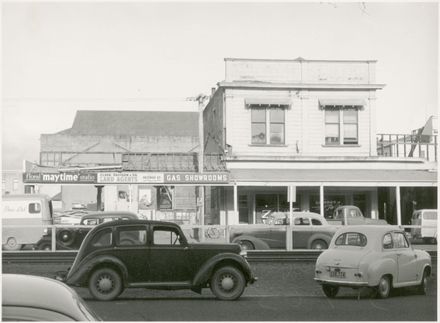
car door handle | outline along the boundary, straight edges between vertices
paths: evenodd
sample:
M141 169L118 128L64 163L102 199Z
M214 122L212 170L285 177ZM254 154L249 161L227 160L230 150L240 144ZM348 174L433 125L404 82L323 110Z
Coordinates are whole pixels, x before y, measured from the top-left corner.
M414 258L418 258L418 255L416 254L415 253Z

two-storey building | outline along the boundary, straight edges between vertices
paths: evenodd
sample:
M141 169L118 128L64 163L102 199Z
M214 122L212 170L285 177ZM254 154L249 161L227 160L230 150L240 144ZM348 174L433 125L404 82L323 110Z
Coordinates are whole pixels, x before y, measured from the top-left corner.
M335 207L339 205L358 205L366 217L386 219L389 223L407 224L412 211L408 205L407 191L417 192L409 198L419 198L417 208L425 207L430 208L436 207L437 166L423 158L394 156L386 157L378 155L376 120L380 115L375 94L385 86L375 81L375 61L370 60L354 61L310 60L300 58L291 60L249 59L225 59L225 79L219 83L204 111L204 136L205 152L222 154L231 177L230 187L215 188L221 204L215 209L222 224L261 223L262 216L269 211L309 210L330 218Z

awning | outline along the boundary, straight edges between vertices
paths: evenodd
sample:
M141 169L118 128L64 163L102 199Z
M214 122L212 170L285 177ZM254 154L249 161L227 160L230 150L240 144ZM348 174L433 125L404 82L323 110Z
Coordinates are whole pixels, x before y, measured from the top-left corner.
M365 106L365 100L361 99L319 99L319 104L321 108L330 107L345 107L350 108L354 107L357 108L361 108Z
M291 100L288 98L283 99L277 98L252 98L248 99L245 99L246 107L250 108L255 107L262 107L269 106L285 108L289 108L291 104Z
M437 185L437 172L422 170L401 170L353 169L230 169L230 180L237 183L244 182L260 182L265 183L276 182L278 183L283 182L322 183L378 183L383 184L390 183L422 183Z

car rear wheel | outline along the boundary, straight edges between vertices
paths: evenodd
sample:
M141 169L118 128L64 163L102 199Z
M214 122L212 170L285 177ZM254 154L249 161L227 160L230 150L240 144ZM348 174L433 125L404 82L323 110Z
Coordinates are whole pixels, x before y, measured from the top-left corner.
M94 298L103 301L109 301L114 299L122 293L123 288L122 284L122 280L119 274L114 270L110 268L101 268L94 271L91 276L89 280L89 290Z
M423 276L420 284L417 289L418 293L422 295L426 295L427 291L428 279L429 275L428 273L428 269L425 269L423 273Z
M211 290L216 297L221 300L236 300L241 296L244 291L246 283L243 273L238 269L234 267L228 266L217 269L211 279L210 286Z
M18 244L16 239L14 238L16 237L11 237L7 239L6 244L3 244L2 248L4 249L2 250L12 251L21 250L23 246L22 244Z
M240 240L239 243L240 245L242 250L255 250L255 247L252 242L251 242L247 240Z
M322 249L326 249L328 248L328 244L323 240L319 239L318 240L314 240L311 245L311 249L322 250Z
M380 280L379 279L379 284L377 287L376 292L377 292L376 296L379 298L384 299L388 297L391 291L391 281L389 276L382 276Z
M324 284L323 286L322 284L322 289L325 295L329 298L335 298L339 290L339 287L337 286L330 285Z

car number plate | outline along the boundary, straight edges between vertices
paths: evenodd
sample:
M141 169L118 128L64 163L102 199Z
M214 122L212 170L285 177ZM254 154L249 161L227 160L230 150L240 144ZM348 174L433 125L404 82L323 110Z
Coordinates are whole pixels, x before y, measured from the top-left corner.
M337 278L345 278L345 272L340 270L341 269L335 269L330 271L330 277Z

